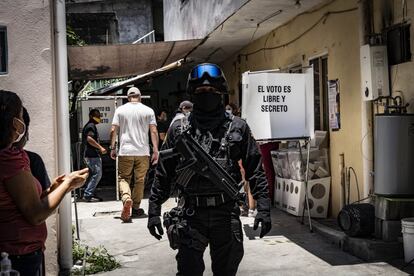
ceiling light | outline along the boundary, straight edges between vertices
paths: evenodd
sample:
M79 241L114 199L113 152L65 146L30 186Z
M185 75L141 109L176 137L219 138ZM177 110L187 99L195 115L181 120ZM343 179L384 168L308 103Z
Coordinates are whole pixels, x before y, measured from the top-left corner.
M296 0L295 4L294 5L296 9L297 9L301 8L301 4L300 0Z
M275 16L280 15L278 14L282 13L282 12L281 8L280 10L278 10L275 12L269 15L265 18L259 22L257 23L257 27L258 26L264 22Z

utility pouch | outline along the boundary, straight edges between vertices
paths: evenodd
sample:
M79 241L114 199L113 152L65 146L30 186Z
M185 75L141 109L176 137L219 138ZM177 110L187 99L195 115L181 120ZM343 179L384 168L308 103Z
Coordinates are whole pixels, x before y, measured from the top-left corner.
M208 244L208 239L204 235L200 234L198 230L192 228L188 225L187 220L183 219L184 209L176 207L170 211L164 213L163 218L163 224L166 229L167 234L170 246L173 250L177 249L182 245L183 245L198 251L204 251Z
M238 206L237 206L232 210L231 215L231 229L233 233L234 237L238 242L242 243L243 241L243 234L242 227L240 219L240 210Z
M182 208L175 207L168 212L163 213L163 224L166 229L167 234L170 246L173 250L178 249L181 243L181 239L182 235L180 232L182 232L182 227L183 229L186 225L186 220L185 222L182 218L183 212Z
M175 224L171 225L170 226L167 230L167 234L170 246L173 250L177 249L179 248L181 243L180 240L180 236L179 231L177 225L173 225Z
M238 242L242 243L243 241L243 233L241 227L241 223L239 219L234 217L232 217L231 220L231 229L233 233L234 237Z

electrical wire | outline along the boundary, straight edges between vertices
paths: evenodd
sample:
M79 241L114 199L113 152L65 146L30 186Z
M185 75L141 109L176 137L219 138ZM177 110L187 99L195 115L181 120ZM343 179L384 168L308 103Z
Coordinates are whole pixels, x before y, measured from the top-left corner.
M362 199L352 202L350 205L357 203L358 203L367 199L369 199L373 196L370 195Z
M369 159L364 153L363 150L363 146L364 140L368 137L369 133L368 131L363 137L361 140L360 146L360 150L363 158L364 159L368 161L373 161L373 159Z
M353 173L355 178L357 191L358 195L358 201L360 201L360 193L358 179L355 171L353 167L349 167L348 170L351 171L351 169Z
M291 40L285 43L271 47L263 47L254 51L246 53L247 54L240 54L240 56L249 57L247 56L253 55L259 52L269 50L273 50L285 47L295 42L301 38L306 34L312 30L323 21L323 25L331 14L340 14L354 11L358 9L359 8L351 8L349 9L342 10L336 11L329 11L325 13L311 26L304 31L299 35Z
M255 29L249 42L253 41L255 35L260 25L258 23Z
M391 85L391 96L394 88L394 86L395 84L397 79L398 73L398 63L395 68L395 71L394 78Z

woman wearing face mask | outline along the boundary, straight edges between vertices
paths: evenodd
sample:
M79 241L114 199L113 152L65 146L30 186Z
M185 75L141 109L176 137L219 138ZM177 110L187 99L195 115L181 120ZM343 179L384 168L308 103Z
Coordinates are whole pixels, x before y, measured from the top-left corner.
M21 147L14 146L25 136L26 126L23 120L23 109L21 100L14 92L0 90L0 252L7 252L12 262L13 269L19 271L21 276L27 275L32 276L43 275L45 271L42 267L43 259L43 252L47 235L45 221L48 217L57 207L65 194L83 185L88 175L88 169L73 172L67 175L58 176L47 191L42 194L41 186L36 178L31 174L28 157Z
M187 100L184 101L182 101L179 105L179 107L176 112L176 113L169 126L171 127L172 124L177 120L184 120L182 119L186 117L188 118L191 113L193 109L193 103Z
M230 103L226 105L225 110L229 115L240 116L239 108L233 103Z

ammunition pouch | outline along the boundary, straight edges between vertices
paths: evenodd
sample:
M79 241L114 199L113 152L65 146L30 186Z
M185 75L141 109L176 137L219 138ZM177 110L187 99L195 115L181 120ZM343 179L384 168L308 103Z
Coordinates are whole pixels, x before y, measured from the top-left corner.
M187 220L183 219L184 212L184 208L176 207L169 211L170 212L165 212L163 216L163 224L166 229L167 234L170 246L173 250L177 249L182 245L183 245L198 251L204 251L208 244L208 239L200 233L195 229L191 228L188 224Z
M182 208L176 207L167 212L166 211L163 215L163 224L166 230L170 246L174 250L179 248L180 244L180 235L179 230L180 228L184 228L186 224L186 221L183 221L183 213Z

